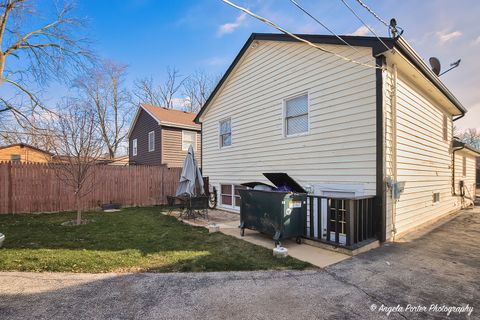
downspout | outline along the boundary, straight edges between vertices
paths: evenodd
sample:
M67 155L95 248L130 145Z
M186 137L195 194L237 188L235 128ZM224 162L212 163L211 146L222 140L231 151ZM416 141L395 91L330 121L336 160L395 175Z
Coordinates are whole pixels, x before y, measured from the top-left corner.
M392 142L392 170L393 182L397 183L397 111L397 73L397 65L393 64L392 84L391 93L391 108ZM396 208L396 204L397 200L393 199L392 195L392 218L391 233L392 241L395 241L395 237L397 232L396 227L396 215L397 211Z
M200 123L201 128L200 137L201 135L200 143L201 141L200 152L200 160L201 172L203 176L203 122Z

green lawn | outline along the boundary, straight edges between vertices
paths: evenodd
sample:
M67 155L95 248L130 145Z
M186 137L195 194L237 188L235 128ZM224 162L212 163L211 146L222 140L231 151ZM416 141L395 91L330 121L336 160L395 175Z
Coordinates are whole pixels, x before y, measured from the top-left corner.
M273 269L303 269L309 267L308 264L292 258L282 259L273 258L272 251L220 233L209 234L205 228L188 226L171 217L161 214L161 208L133 208L114 213L93 212L84 214L84 218L95 221L86 225L72 227L62 226L62 222L74 219L75 213L12 215L0 215L0 233L5 233L6 239L0 251L0 270L8 271L105 272L129 272L142 271L157 272L220 271Z

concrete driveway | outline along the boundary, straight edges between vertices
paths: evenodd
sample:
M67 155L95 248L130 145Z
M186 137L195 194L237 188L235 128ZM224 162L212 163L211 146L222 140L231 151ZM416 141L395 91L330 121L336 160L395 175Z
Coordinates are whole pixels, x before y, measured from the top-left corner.
M341 262L325 269L311 270L300 272L245 272L190 274L120 274L4 273L0 273L0 319L190 319L194 318L221 319L386 319L388 308L398 308L389 314L388 319L444 318L455 319L480 319L480 213L478 209L465 212L432 232L413 242L399 243L388 245ZM447 309L461 306L465 309Z

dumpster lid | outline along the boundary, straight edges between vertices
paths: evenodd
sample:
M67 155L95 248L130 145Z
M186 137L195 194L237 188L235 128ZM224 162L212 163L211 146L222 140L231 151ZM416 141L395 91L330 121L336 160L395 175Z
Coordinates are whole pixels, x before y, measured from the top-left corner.
M274 188L274 187L268 184L261 182L249 182L247 183L243 183L240 185L245 186L251 188L253 188L258 185L268 186L269 187Z
M306 193L308 192L302 188L298 183L287 174L285 173L263 173L264 176L269 180L278 188L283 187L287 187L291 189L291 191L299 193Z

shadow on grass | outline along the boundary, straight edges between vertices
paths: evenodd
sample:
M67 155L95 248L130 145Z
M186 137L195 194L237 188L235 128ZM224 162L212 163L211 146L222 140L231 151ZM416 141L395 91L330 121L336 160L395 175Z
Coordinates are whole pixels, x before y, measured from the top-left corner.
M72 219L73 213L29 215L11 215L1 216L0 229L6 236L4 248L0 250L0 270L39 271L103 272L110 271L153 271L157 272L176 271L217 271L240 270L279 269L290 268L299 269L308 268L308 264L291 258L280 260L273 258L270 250L218 233L209 234L205 228L189 226L161 213L165 208L158 207L126 209L116 213L85 213L84 218L96 221L90 224L72 227L61 226L62 222Z

